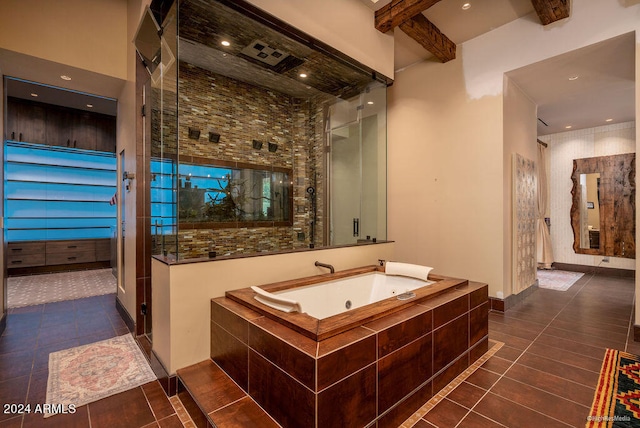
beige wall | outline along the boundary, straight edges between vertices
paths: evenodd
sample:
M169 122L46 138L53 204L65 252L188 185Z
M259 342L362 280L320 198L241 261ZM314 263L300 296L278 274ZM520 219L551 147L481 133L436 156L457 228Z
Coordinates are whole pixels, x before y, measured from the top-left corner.
M513 188L512 184L513 170L513 154L517 153L529 160L537 162L537 108L535 104L512 80L505 76L504 80L503 107L503 165L504 175L503 198L504 231L503 240L504 250L503 279L504 283L503 298L513 293L513 271L512 267L516 249L513 240Z
M502 95L488 96L472 101L465 90L465 79L461 59L446 63L426 62L415 65L396 75L396 81L389 91L388 186L388 217L389 239L396 241L396 256L398 260L431 266L439 274L487 282L492 296L501 291L503 254L503 202Z
M130 41L127 37L127 0L74 0L54 1L32 0L3 0L0 4L0 47L12 51L54 62L122 79L126 78L127 51L123 47Z
M331 264L339 271L360 266L375 265L379 259L394 260L394 243L380 243L376 244L330 249L322 249L292 253L168 266L156 260L152 260L153 302L154 307L153 326L153 349L167 371L172 374L178 369L204 360L210 357L210 298L223 296L225 291L291 279L328 273L326 269L314 266L315 260Z
M539 138L549 144L547 152L549 156L550 163L549 176L551 233L554 261L562 263L596 266L602 262L602 256L576 254L573 249L574 237L570 219L570 213L572 202L571 192L573 184L571 178L573 171L573 160L576 159L636 152L636 126L635 121L617 124L547 135ZM604 267L636 270L636 261L632 259L610 257L610 263Z
M445 64L423 62L398 73L390 90L389 121L389 238L396 241L396 254L399 259L432 265L438 273L459 276L489 283L490 296L503 297L509 295L511 287L509 258L511 235L507 212L510 201L508 188L511 172L504 164L511 151L503 125L504 74L517 68L629 32L640 30L640 4L625 5L618 2L593 2L585 0L574 0L571 18L545 27L538 24L535 15L526 16L458 46L458 59ZM528 117L513 117L509 121L530 121ZM535 153L535 138L531 142L531 153Z
M382 34L374 28L374 12L359 0L298 0L294 2L290 0L249 0L249 2L283 20L293 26L322 41L388 77L393 78L394 50L394 41L392 33Z

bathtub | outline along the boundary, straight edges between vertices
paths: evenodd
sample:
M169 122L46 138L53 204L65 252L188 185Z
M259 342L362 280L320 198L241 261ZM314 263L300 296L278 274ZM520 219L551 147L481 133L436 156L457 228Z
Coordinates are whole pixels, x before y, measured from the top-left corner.
M416 295L411 291L436 283L432 281L423 281L419 279L397 276L389 276L381 272L372 272L364 274L291 289L273 293L264 293L260 287L251 287L256 294L255 299L264 304L285 312L302 312L320 320L368 305L394 296L401 300L407 300L412 298Z
M334 273L265 285L237 290L226 292L227 297L312 339L320 341L429 299L456 287L467 285L469 281L430 274L427 281L405 277L385 275L383 269L376 266L369 266ZM274 295L281 299L284 305L270 304L268 295ZM299 303L300 306L287 308L287 303Z

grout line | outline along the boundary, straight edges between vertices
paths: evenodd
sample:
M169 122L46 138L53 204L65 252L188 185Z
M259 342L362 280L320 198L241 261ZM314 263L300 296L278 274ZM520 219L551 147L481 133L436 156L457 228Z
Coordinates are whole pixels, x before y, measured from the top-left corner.
M451 381L448 385L443 388L426 403L410 416L399 428L408 428L412 427L425 415L444 399L456 387L463 382L477 370L483 364L499 350L505 344L501 342L497 342L484 354L464 371Z
M595 275L595 270L592 274L567 302L556 314L530 343L510 365L504 372L491 386L485 393L469 410L456 426L457 427L476 407L491 391L492 389L519 360L529 349L533 344L559 315L564 310L568 307L578 294L583 290L585 286L591 282ZM535 409L524 406L498 394L495 395L536 412L537 413L564 424L564 422L558 420Z
M184 406L180 399L178 395L173 396L168 398L173 408L181 423L186 427L188 422L196 426L192 419L190 415Z

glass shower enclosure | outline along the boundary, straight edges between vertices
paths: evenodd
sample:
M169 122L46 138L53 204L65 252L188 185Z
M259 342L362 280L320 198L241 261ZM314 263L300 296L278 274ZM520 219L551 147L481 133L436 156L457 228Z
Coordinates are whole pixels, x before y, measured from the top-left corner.
M150 122L150 152L145 154L149 172L150 235L152 253L176 260L246 255L386 240L386 88L390 80L244 2L244 1L153 1L138 32L135 45L152 79L145 110Z

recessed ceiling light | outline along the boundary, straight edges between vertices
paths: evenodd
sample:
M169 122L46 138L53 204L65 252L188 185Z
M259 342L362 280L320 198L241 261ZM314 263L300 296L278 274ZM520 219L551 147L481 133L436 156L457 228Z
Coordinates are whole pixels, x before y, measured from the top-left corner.
M609 118L604 121L609 122L613 121L613 119L611 118Z
M573 127L570 125L565 126L566 129L570 129Z
M462 10L466 10L470 9L471 5L470 3L464 3L462 6Z
M307 74L305 73L301 73L300 72L299 77L304 78L308 77L307 76Z
M229 41L225 40L223 40L222 42L221 40L221 45L222 45L226 47L230 46L231 43Z
M31 93L30 95L33 97L38 97L38 94L36 93Z
M380 0L371 0L371 2L375 4L376 3Z
M368 101L367 103L368 105L372 105L375 103L372 101Z
M579 75L574 75L569 77L568 76L568 80L573 81L578 79L579 77Z
M61 79L69 81L70 79L71 81L71 77L67 75L61 75L61 77L60 75Z
M93 108L93 104L87 104L86 106L89 108Z

